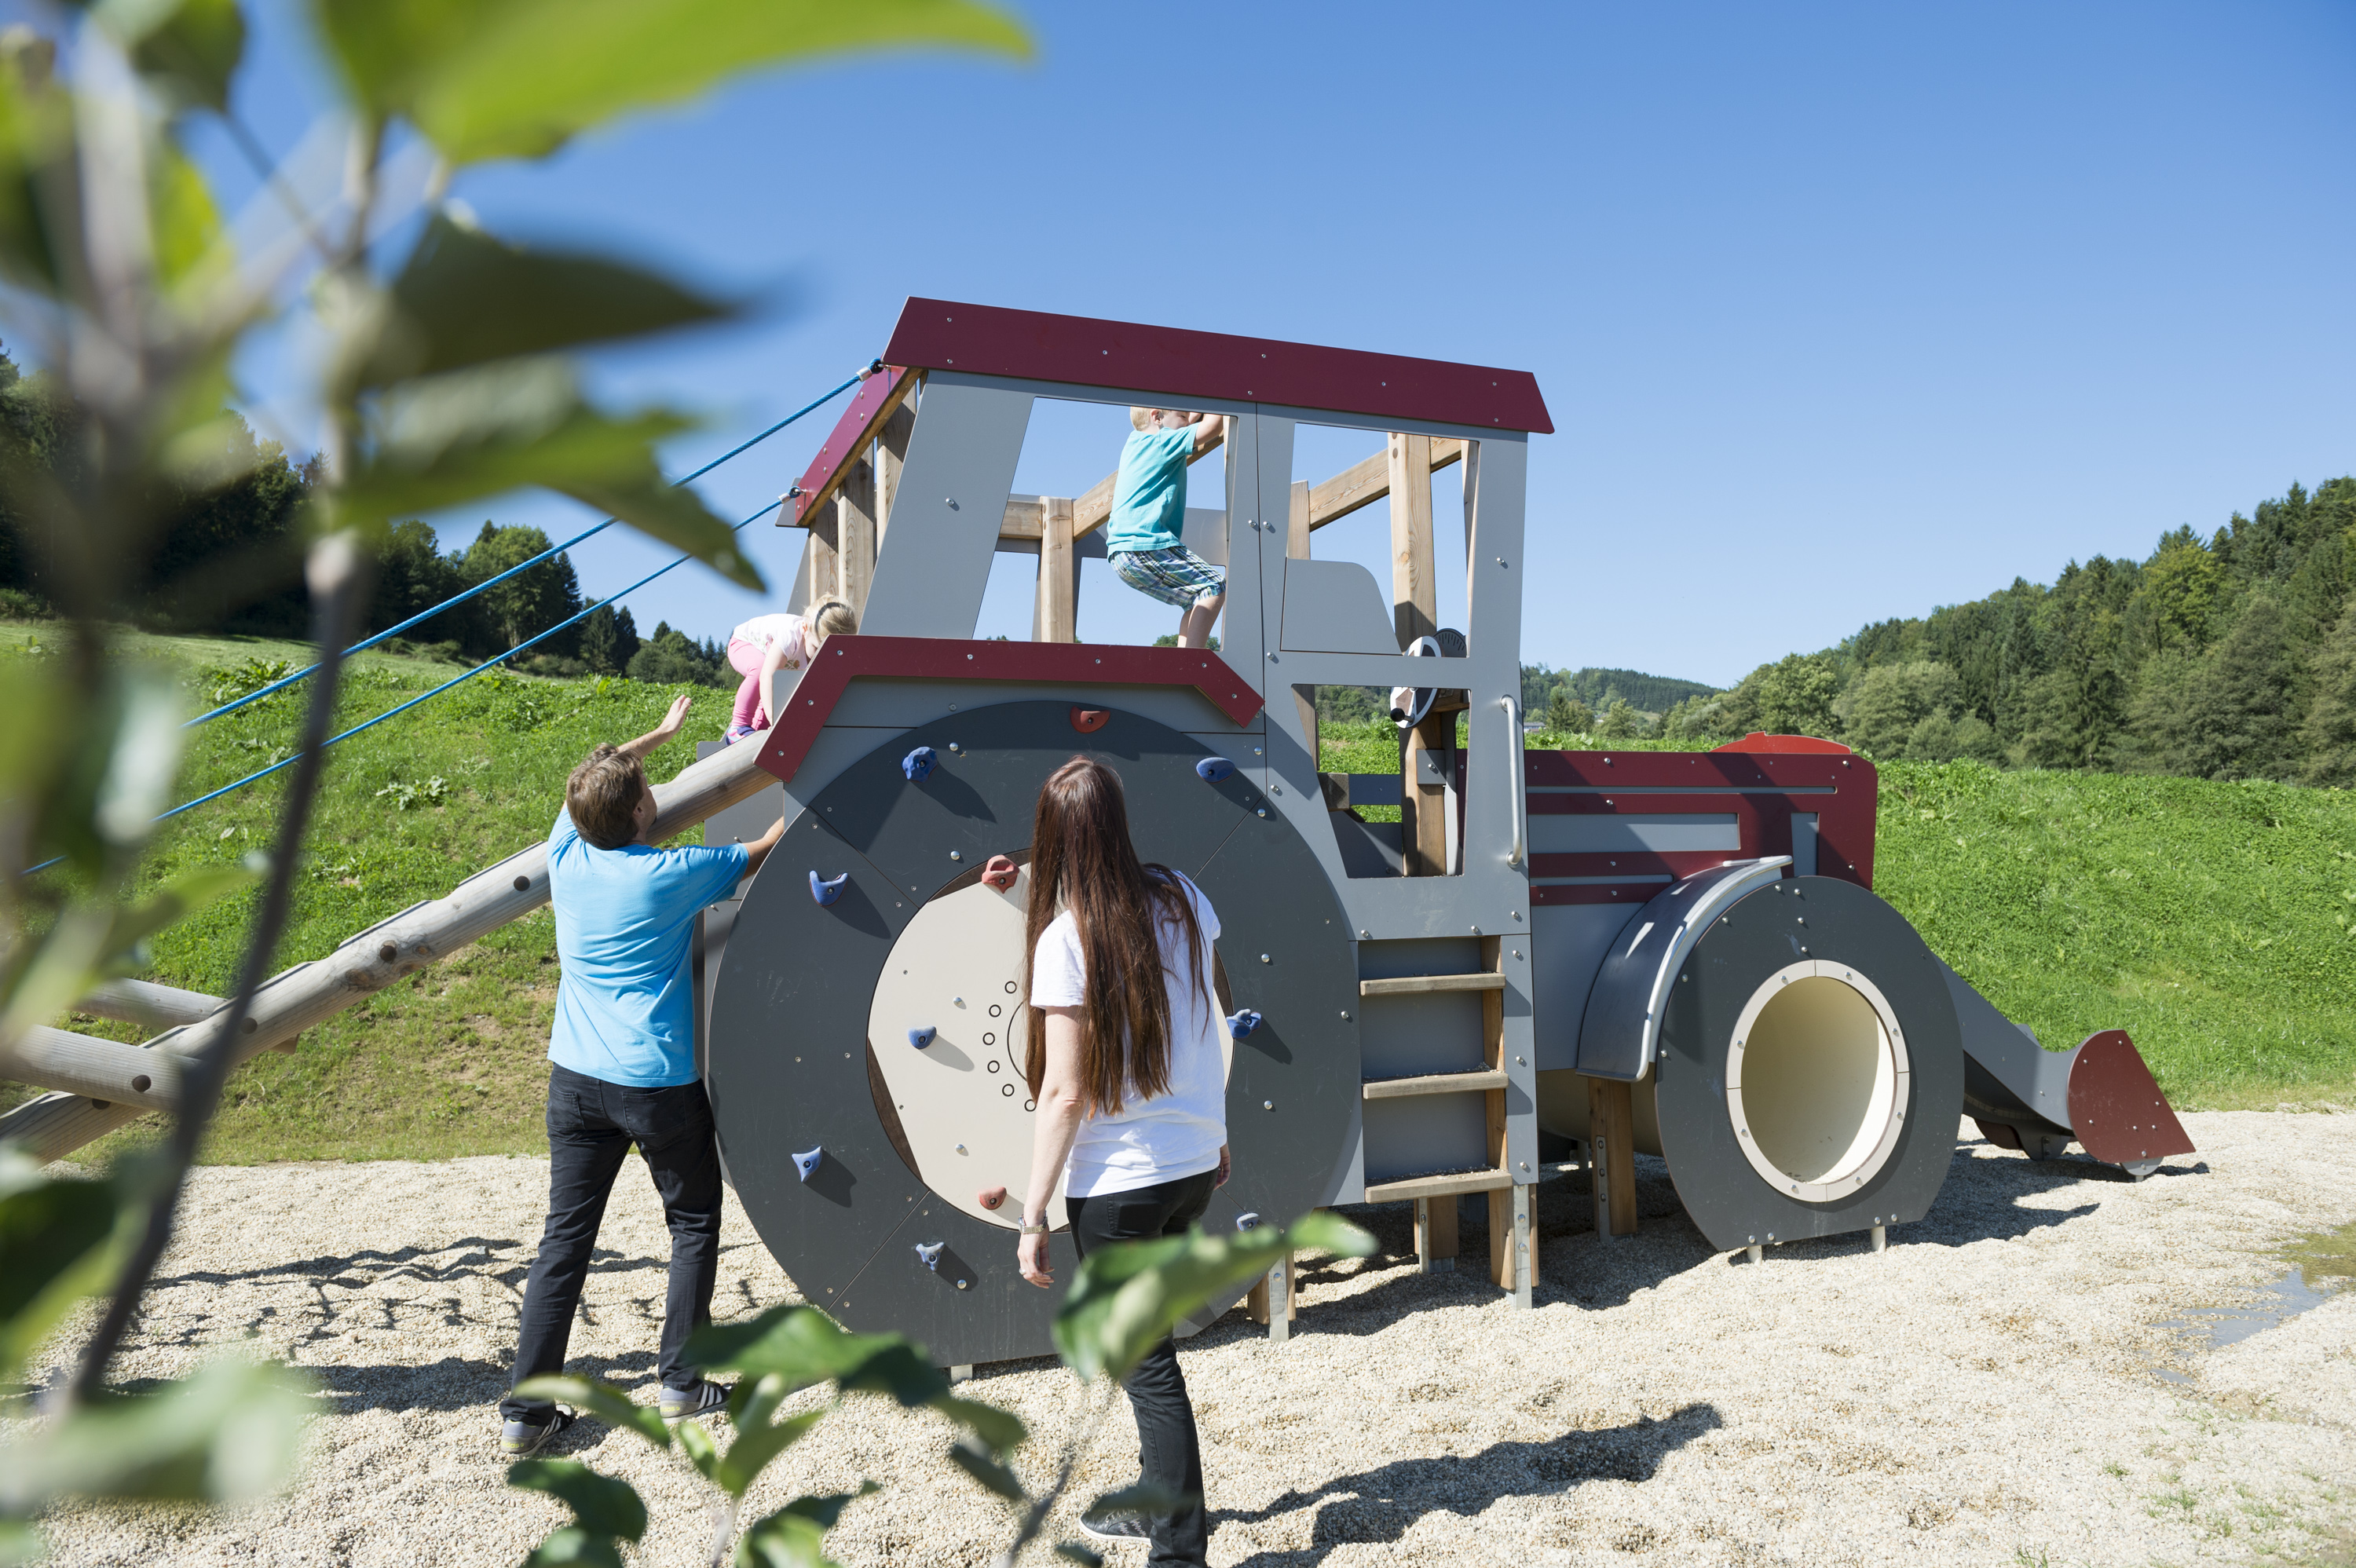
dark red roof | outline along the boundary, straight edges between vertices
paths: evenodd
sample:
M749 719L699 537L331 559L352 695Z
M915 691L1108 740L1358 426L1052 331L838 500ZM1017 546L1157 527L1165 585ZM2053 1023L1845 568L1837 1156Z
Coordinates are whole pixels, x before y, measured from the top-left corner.
M889 365L1139 390L1185 402L1203 398L1262 402L1355 414L1550 434L1554 429L1534 376L1526 372L1316 346L910 297L882 357Z

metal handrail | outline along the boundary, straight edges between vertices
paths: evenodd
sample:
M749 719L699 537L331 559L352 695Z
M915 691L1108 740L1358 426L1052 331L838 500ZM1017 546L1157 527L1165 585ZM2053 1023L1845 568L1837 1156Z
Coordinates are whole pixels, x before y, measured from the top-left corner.
M1509 812L1512 821L1512 841L1506 862L1510 867L1522 867L1526 859L1526 781L1525 775L1522 731L1517 700L1510 696L1497 699L1505 710L1507 722Z

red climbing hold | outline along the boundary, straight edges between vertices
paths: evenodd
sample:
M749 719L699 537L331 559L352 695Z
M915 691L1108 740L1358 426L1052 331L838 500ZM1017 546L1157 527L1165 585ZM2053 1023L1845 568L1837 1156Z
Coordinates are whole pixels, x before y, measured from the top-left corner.
M1090 733L1103 727L1109 718L1109 710L1082 708L1075 705L1070 710L1070 721L1074 729L1082 733Z
M993 855L985 865L980 880L983 883L1001 892L1010 891L1017 880L1019 869L1012 859L1004 855Z
M995 1211L1004 1203L1009 1193L1005 1187L1000 1186L982 1190L978 1196L979 1204L985 1210Z

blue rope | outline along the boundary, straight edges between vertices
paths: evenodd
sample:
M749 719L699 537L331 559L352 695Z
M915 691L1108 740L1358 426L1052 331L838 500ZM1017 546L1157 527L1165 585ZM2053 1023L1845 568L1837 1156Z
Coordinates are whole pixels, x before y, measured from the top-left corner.
M497 667L594 613L593 605L452 679L323 741L322 750L359 734ZM154 821L158 824L245 787L294 764L299 759L299 753L160 814ZM694 558L683 553L602 603L613 603ZM782 501L770 503L732 527L737 532L782 506ZM23 875L30 876L61 864L65 857L59 856L27 869Z
M482 582L474 585L437 605L347 648L346 657L374 646L448 611L499 583L583 542L614 525L619 519L612 517ZM685 485L759 443L829 401L881 367L878 361L868 371L854 377L725 453L671 484L673 488ZM318 668L316 663L270 683L251 693L186 721L184 728L197 727L273 694L308 677Z

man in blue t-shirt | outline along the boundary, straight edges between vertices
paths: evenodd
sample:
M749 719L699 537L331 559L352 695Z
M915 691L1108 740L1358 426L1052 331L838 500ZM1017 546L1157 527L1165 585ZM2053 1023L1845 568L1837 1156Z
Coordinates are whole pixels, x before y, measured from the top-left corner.
M659 1405L664 1420L676 1421L724 1404L726 1391L684 1364L681 1351L691 1333L709 1321L722 1218L722 1184L711 1110L694 1064L691 948L695 916L757 869L784 829L783 817L753 844L657 848L647 841L658 815L642 761L680 731L691 699L679 697L659 728L619 747L601 743L574 771L546 845L560 969L546 1122L551 1151L551 1204L542 1241L526 1286L511 1385L561 1370L606 1200L631 1146L640 1149L664 1205L673 1246L661 1342ZM501 1403L503 1448L518 1456L537 1452L573 1419L550 1403L510 1393Z
M1124 443L1107 527L1106 549L1109 566L1129 585L1183 611L1177 642L1179 646L1205 647L1224 604L1224 571L1183 544L1188 464L1218 444L1224 435L1225 417L1136 407L1130 411L1134 433Z

